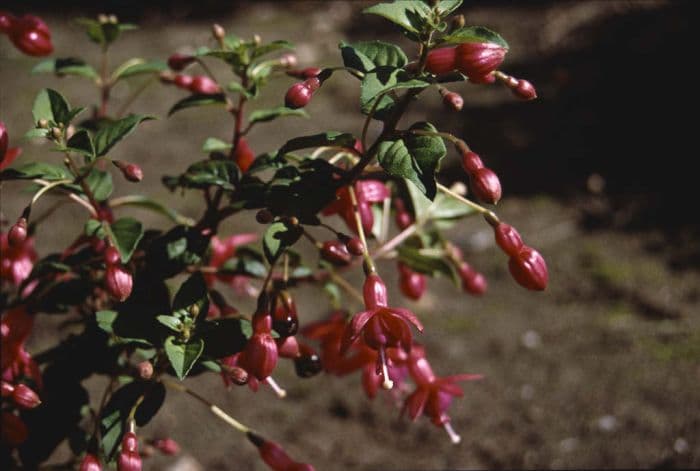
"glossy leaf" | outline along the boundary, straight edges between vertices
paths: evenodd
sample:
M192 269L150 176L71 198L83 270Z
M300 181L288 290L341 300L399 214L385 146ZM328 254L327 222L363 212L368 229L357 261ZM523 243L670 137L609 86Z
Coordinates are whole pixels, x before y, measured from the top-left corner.
M40 178L47 181L66 180L74 178L65 167L41 162L32 162L23 165L17 168L9 168L0 172L0 180L16 180Z
M370 7L363 10L363 13L379 15L400 26L405 30L414 33L420 32L428 21L431 14L431 10L427 3L421 0L396 0L390 3L381 3Z
M46 59L37 64L32 70L32 74L43 73L53 73L59 76L68 75L80 76L92 79L95 79L99 76L92 66L85 63L82 59L69 57L71 58L64 58Z
M208 303L208 291L206 282L201 272L195 272L181 285L173 301L173 311L177 312L183 310L188 311L188 316L194 316L192 309L196 306L197 312L197 316L205 317L207 313Z
M44 119L51 123L68 125L72 119L85 109L83 108L75 108L71 109L66 99L58 92L52 89L47 88L40 91L34 102L32 111L35 122Z
M165 216L175 223L187 226L193 226L196 222L191 218L187 217L179 213L175 210L165 205L146 196L140 195L131 195L118 198L120 207L127 206L133 206L149 210Z
M97 156L102 156L108 153L113 146L129 134L143 121L147 120L156 119L152 116L132 114L124 118L110 122L102 126L96 133L94 139L95 150Z
M206 139L202 147L202 151L205 153L209 153L217 151L221 152L225 152L230 150L232 146L231 144L219 139L210 137Z
M332 146L352 148L356 139L352 134L333 131L295 138L288 141L279 150L278 155L283 155L292 151L307 148L312 148L324 146Z
M160 315L155 318L160 323L175 332L181 332L182 322L178 317L167 315Z
M190 371L204 350L204 342L201 338L192 340L192 342L184 344L178 343L175 337L171 336L166 339L164 346L166 354L174 371L180 380L184 379Z
M105 201L111 194L113 190L113 185L112 176L109 172L93 169L85 179L85 181L92 192L96 200L100 202Z
M252 59L255 59L264 55L274 52L282 50L287 50L294 49L294 45L290 42L285 40L276 40L269 43L259 45L253 49L251 56Z
M88 163L95 159L95 147L91 136L86 130L82 129L76 132L66 143L66 148L71 151L76 152L84 156L87 164Z
M187 171L178 177L163 177L163 182L169 189L173 190L178 187L191 188L206 188L210 186L217 186L227 190L233 190L235 185L238 181L238 168L235 162L227 160L211 160L207 159L196 163L190 166Z
M493 43L501 46L507 50L509 47L508 43L497 33L485 27L479 26L467 26L452 32L442 38L442 42L448 44L456 44L472 42L475 43Z
M125 217L119 219L105 227L114 245L118 249L123 263L127 263L131 257L139 242L143 236L144 231L141 222L129 217Z
M179 101L174 105L171 108L168 113L168 117L178 111L189 108L196 107L214 105L225 105L226 101L224 94L206 95L193 94Z
M285 107L279 107L271 109L263 109L254 111L249 115L249 123L264 122L273 120L279 117L290 116L297 116L307 118L310 116L302 109L293 109Z
M374 41L367 41L350 44L341 42L340 47L344 65L364 72L368 72L380 66L389 66L399 68L407 64L407 58L404 52L396 45L376 40Z
M135 58L120 65L113 73L113 80L118 80L137 75L148 74L156 74L169 68L164 61L146 61L145 59Z
M446 256L438 251L430 249L426 250L408 246L409 245L405 244L398 247L399 260L407 265L414 271L432 276L444 275L451 279L456 286L460 286L460 279L456 269Z
M271 266L284 251L288 247L294 244L302 236L302 230L298 227L288 227L284 222L276 222L269 225L263 237L263 247L265 256Z

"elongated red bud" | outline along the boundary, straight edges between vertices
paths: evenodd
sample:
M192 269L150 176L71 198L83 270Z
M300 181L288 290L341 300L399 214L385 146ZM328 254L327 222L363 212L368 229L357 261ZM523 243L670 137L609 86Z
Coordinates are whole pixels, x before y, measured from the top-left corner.
M471 175L472 189L473 194L481 201L491 204L496 204L500 199L502 195L502 191L500 181L497 175L489 168L485 167L478 169Z
M26 15L13 22L8 34L10 39L17 49L28 55L35 56L45 56L53 53L53 46L51 40L51 34L46 24L38 17L31 15Z
M360 180L354 185L358 200L371 203L377 203L382 201L390 196L390 191L384 183L378 180Z
M29 433L28 428L21 418L7 411L3 411L2 414L0 424L0 436L2 441L13 448L18 446L27 440Z
M365 248L364 245L358 237L351 237L346 243L346 247L349 253L356 256L363 256Z
M537 98L537 94L536 90L532 84L528 81L521 79L517 82L517 87L511 89L513 93L517 98L528 101Z
M544 259L540 253L530 247L523 246L518 254L510 257L509 264L509 269L511 274L518 284L530 290L541 291L546 288L548 281L548 271L546 263Z
M133 452L133 453L138 452L138 438L134 432L129 431L124 434L121 445L122 447L122 451Z
M250 167L255 159L255 155L245 138L241 137L238 142L233 156L234 160L242 172L247 172Z
M109 294L116 299L121 302L125 301L130 296L133 285L133 279L131 274L119 265L108 265L105 274L105 286Z
M140 166L135 164L123 161L117 160L111 161L121 172L125 179L129 181L134 183L139 182L143 179L143 172Z
M8 242L13 246L18 247L22 245L25 241L28 233L27 228L28 226L26 218L20 217L17 221L11 228L8 234Z
M305 107L310 101L314 92L303 83L296 83L289 88L285 96L285 106L289 108L296 109Z
M462 110L464 104L464 100L462 96L455 92L448 92L443 95L443 104L447 107L456 111Z
M324 242L321 249L321 257L326 261L334 265L340 266L349 264L352 259L351 255L348 251L347 246L338 240L330 240Z
M484 165L479 155L470 151L468 151L462 154L461 164L464 170L468 175L472 175L476 173L480 169L484 167Z
M462 281L462 287L465 292L477 296L484 294L487 291L488 285L486 278L480 273L475 270L467 263L463 261L458 268L459 275Z
M321 81L318 78L314 76L307 79L302 82L313 94L321 85Z
M79 470L82 471L102 471L102 466L98 458L94 455L90 454L86 454L81 463Z
M517 256L523 246L523 241L518 231L513 226L503 223L499 223L494 228L495 239L498 246L509 256Z
M387 306L387 289L385 284L381 278L375 272L367 276L363 285L363 297L365 306L368 310Z
M163 439L158 439L153 441L153 446L157 449L162 453L166 455L171 456L176 455L180 453L180 446L176 441L171 438L165 438Z
M16 385L12 394L12 398L15 404L19 407L25 409L31 409L36 407L40 405L41 401L37 393L30 388L24 384L21 383Z
M176 74L173 79L173 83L179 88L189 90L190 86L191 86L193 81L193 77L188 75L180 74Z
M469 77L470 81L481 82L487 81L491 82L496 80L492 74L502 62L506 54L507 50L501 46L493 43L462 43L456 47L456 68Z
M198 75L193 77L188 89L194 94L209 95L213 95L221 93L221 90L218 84L213 80L207 76L202 75Z
M448 73L456 69L457 65L456 61L457 57L457 51L455 47L446 47L442 48L434 49L428 53L426 60L426 70L431 73L437 75Z
M193 56L179 53L175 53L169 57L167 62L170 69L174 71L181 71L197 59Z
M406 211L397 211L395 214L395 221L400 230L404 230L413 224L413 219L411 215Z
M121 452L118 457L117 462L117 467L118 471L142 471L142 459L138 453L125 452Z
M412 270L406 265L399 261L399 270L400 274L399 281L399 286L403 295L413 300L419 300L425 292L426 288L426 280L425 275L416 272Z
M286 471L290 466L294 464L293 460L290 458L279 444L265 440L258 448L261 457L266 464L274 471Z
M294 301L290 297L288 302L278 302L272 316L272 328L282 337L289 337L294 335L297 333L299 325L298 317Z
M107 266L120 264L121 258L119 251L114 246L110 246L105 249L104 254L104 260Z

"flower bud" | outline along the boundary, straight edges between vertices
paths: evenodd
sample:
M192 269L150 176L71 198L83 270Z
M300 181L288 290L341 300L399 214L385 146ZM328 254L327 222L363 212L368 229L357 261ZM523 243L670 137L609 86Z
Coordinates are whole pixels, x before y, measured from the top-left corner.
M213 95L221 93L221 90L218 84L213 80L207 76L201 75L196 76L192 77L192 81L188 88L191 92L195 94L208 95Z
M289 68L296 67L297 63L297 56L291 53L287 53L282 55L279 60L281 65L284 67Z
M105 274L105 286L109 294L116 299L121 302L125 301L130 296L133 285L133 279L131 274L119 265L108 265Z
M197 59L193 56L179 53L175 53L169 57L167 62L170 69L174 71L182 71Z
M222 40L225 36L225 30L221 25L217 24L213 24L212 27L212 33L213 37L217 40Z
M271 223L274 219L274 214L273 216L272 212L267 209L260 209L256 214L256 221L260 224L267 224Z
M478 169L471 175L472 193L481 201L491 204L495 204L501 199L502 191L499 178L491 169L484 167L479 169Z
M16 17L10 13L5 11L0 11L0 33L8 34L16 20Z
M408 212L404 210L405 211L397 211L395 215L395 221L400 230L404 230L413 224L413 218Z
M114 246L110 246L105 249L104 254L104 258L105 264L109 266L114 265L119 265L121 258L119 251Z
M365 248L361 240L357 237L350 237L346 243L346 247L349 253L356 256L363 256Z
M455 92L448 92L443 95L443 104L447 107L453 110L458 111L462 110L464 103L463 97L459 94Z
M453 31L464 27L466 22L464 14L460 14L453 17L452 16L451 25L450 24L452 32Z
M480 169L484 167L484 165L479 155L470 151L462 153L462 158L461 163L464 170L468 175L472 175L476 173Z
M297 83L290 87L285 96L285 106L294 109L306 107L310 101L313 93L311 89L307 87L304 83Z
M286 471L294 463L290 457L286 453L281 446L273 442L265 440L258 446L258 450L263 461L274 471Z
M289 337L295 335L298 330L299 324L297 312L295 304L288 293L284 292L279 295L289 297L285 302L277 302L274 310L272 314L272 328L282 337Z
M399 261L399 269L400 273L399 282L399 286L403 295L413 300L419 300L423 295L426 289L426 280L425 275L416 272L412 270L406 265Z
M150 361L146 360L141 362L137 365L138 373L140 378L146 380L152 378L154 371L153 365Z
M157 449L162 453L166 455L171 456L176 455L180 453L180 446L176 441L171 438L165 438L163 439L158 439L153 441L153 446Z
M346 265L350 263L352 259L351 255L348 251L347 247L341 242L337 240L330 240L324 242L321 249L321 257L326 261L334 265L339 266Z
M0 162L3 161L7 152L9 144L9 138L6 127L4 122L0 121ZM0 14L1 16L1 11Z
M445 47L443 48L433 49L428 54L426 60L426 70L432 74L439 75L451 72L457 68L457 49L454 47Z
M537 94L536 90L532 84L528 81L522 79L517 81L517 86L511 89L512 92L517 98L528 101L537 98Z
M321 86L322 82L316 77L310 77L302 82L312 93L316 91Z
M499 223L494 228L495 239L498 246L508 255L513 256L517 256L523 246L523 241L518 231L513 226L503 223Z
M102 467L98 458L94 455L87 453L83 459L80 465L79 471L102 471Z
M300 355L299 344L295 336L285 336L281 335L276 341L278 353L278 357L292 359L296 358Z
M243 173L247 172L250 167L255 159L255 155L251 149L245 137L241 137L238 141L236 148L233 155L234 160L240 169Z
M300 346L300 355L294 359L294 365L297 376L304 378L312 377L319 373L323 370L323 365L320 356L309 346L302 344Z
M248 372L244 369L240 367L236 366L230 366L222 364L222 368L227 379L237 385L243 385L247 384L249 380L249 376Z
M126 452L122 451L119 455L117 461L117 471L142 471L142 459L138 453Z
M527 246L523 246L518 254L510 257L509 264L509 271L518 284L530 290L541 291L546 288L548 281L548 271L546 263L541 254L535 250Z
M173 79L173 83L179 88L189 90L190 86L191 86L193 81L193 77L188 75L180 74L176 74Z
M298 78L302 79L306 79L316 77L321 73L322 69L317 67L306 67L308 68L287 71L287 75Z
M363 285L363 297L365 306L368 310L387 306L387 289L385 284L381 278L376 273L372 273L367 276Z
M31 15L26 15L12 22L12 26L8 32L8 36L12 42L19 50L28 55L35 56L45 56L53 53L53 46L51 40L51 34L46 24L38 17Z
M250 374L251 374L261 381L267 378L271 374L275 367L278 359L278 351L274 338L270 335L272 322L270 315L266 314L256 314L253 319L253 326L254 332L247 343L239 358L239 364Z
M27 440L29 432L26 425L21 418L7 411L3 411L0 422L0 433L1 441L14 448L18 446Z
M13 246L18 247L22 245L25 241L27 237L27 221L25 217L20 217L17 221L11 228L8 234L8 242Z
M486 81L493 82L495 79L492 74L502 62L506 54L507 50L501 46L493 43L477 43L471 42L458 45L456 49L456 68L464 74L468 76L469 80L479 83Z
M458 268L459 275L462 281L462 287L464 291L477 296L484 294L486 291L488 286L486 278L480 273L476 271L467 263L463 261Z
M122 173L125 179L131 182L135 183L140 182L143 178L143 172L140 166L132 163L116 160L114 160L113 163Z
M134 432L128 431L123 435L121 446L123 451L134 453L138 453L138 438Z
M36 407L42 403L37 393L30 388L24 384L21 383L16 385L12 394L12 398L15 404L19 407L25 409L32 409Z

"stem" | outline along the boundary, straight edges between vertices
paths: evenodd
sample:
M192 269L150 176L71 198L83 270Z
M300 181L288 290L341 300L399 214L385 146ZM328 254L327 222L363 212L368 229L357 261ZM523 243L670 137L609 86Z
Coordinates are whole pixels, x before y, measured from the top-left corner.
M97 211L87 202L83 199L71 192L64 190L62 190L68 197L85 208L90 212L93 217L97 217ZM33 179L32 182L42 185L50 185L50 182L42 179Z
M380 243L384 244L389 233L390 216L391 208L391 200L389 196L383 200L382 220L379 241Z
M66 162L69 168L76 178L75 182L79 183L83 191L87 197L90 203L94 207L96 214L100 207L92 191L89 187L85 181L84 176L81 175L79 170L77 166L71 156L69 152L65 152Z
M38 199L45 193L53 188L67 183L71 183L71 180L59 180L47 184L36 193L33 197L30 203L30 206L35 204Z
M354 212L354 216L359 236L364 248L363 255L367 270L372 273L376 272L376 268L372 259L369 254L367 242L359 211L358 203L354 188L351 183L348 188Z
M456 199L482 214L491 222L492 221L497 224L501 221L494 212L454 192L440 183L437 183L437 188L444 193Z
M405 229L383 245L371 256L374 258L381 258L392 250L416 232L418 225L416 222Z
M164 378L161 382L167 387L187 394L206 405L212 413L220 419L228 424L238 431L245 434L253 432L253 430L232 417L225 412L220 408L208 400L181 384L173 382Z

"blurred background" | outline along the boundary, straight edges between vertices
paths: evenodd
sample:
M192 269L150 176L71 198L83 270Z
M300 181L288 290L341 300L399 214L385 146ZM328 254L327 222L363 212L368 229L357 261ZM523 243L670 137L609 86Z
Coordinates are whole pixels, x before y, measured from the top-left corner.
M466 220L450 232L470 263L488 276L489 292L478 299L456 291L445 279L429 280L429 293L418 303L400 300L423 318L427 330L421 337L437 374L482 373L486 379L465 385L465 397L454 402L449 415L464 441L456 447L424 417L413 423L400 417L389 395L369 401L362 392L359 377L298 379L289 364L283 363L275 373L290 395L280 401L267 389L253 395L244 387L226 392L218 377L188 379L189 385L319 469L378 470L468 468L525 468L700 467L700 213L697 209L696 116L697 75L688 70L697 54L692 26L697 3L661 1L490 1L469 1L460 9L469 24L486 26L500 33L512 46L501 69L535 84L540 98L534 102L517 102L504 87L462 84L451 87L465 97L465 108L457 114L443 108L438 93L424 93L404 119L405 124L425 119L465 139L501 177L505 195L496 212L519 230L528 243L541 251L549 263L550 285L544 293L525 292L510 279L505 256L494 246L491 229L478 218ZM132 56L158 60L208 43L213 21L241 37L292 40L302 67L339 65L338 41L381 39L400 43L410 57L415 51L386 20L360 14L372 2L219 2L145 2L128 0L100 2L8 2L1 8L41 15L51 27L57 57L78 56L95 65L100 54L72 19L111 12L141 28L123 35L110 54L113 66ZM164 119L146 124L117 148L121 158L141 164L146 176L139 188L117 180L116 194L137 190L167 201L192 217L199 213L201 201L170 194L159 182L161 173L177 174L200 157L205 137L227 138L232 123L225 112L202 108L183 111L166 120L168 108L185 94L175 88L155 85L134 104L132 111L157 114ZM144 469L187 470L265 469L251 446L189 398L170 393L161 414L141 432L146 436L173 436L184 448L179 458L150 458ZM96 92L79 78L28 75L36 60L22 55L0 37L0 118L7 124L12 142L23 147L22 161L53 158L44 144L19 140L32 124L31 103L38 90L49 85L60 90L74 106L96 102ZM257 154L278 148L288 138L329 128L359 134L362 126L356 81L339 75L326 82L308 109L311 120L287 119L252 132L249 142ZM77 209L63 208L52 226L39 227L37 246L45 253L62 248L75 237L75 227L59 222L84 217ZM13 221L28 201L20 186L7 184L1 193L2 216ZM63 334L57 320L47 318L31 339L30 351L41 351ZM321 318L315 290L302 290L297 300L302 320ZM292 78L277 78L256 107L279 106ZM443 183L465 179L452 149L439 175ZM259 229L250 217L239 217L223 228L222 234ZM380 266L398 300L395 264ZM126 98L140 81L114 89L115 101ZM52 454L49 462L60 463L69 456L66 446ZM139 214L155 227L168 228L168 221ZM105 386L102 377L86 385L97 392Z

